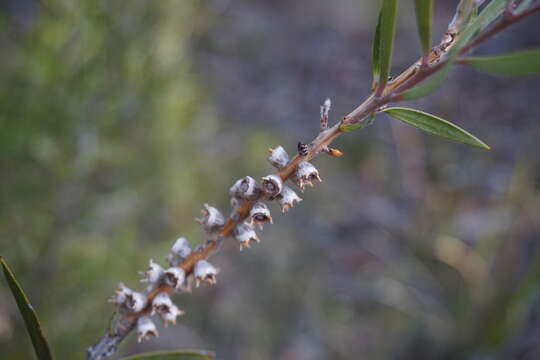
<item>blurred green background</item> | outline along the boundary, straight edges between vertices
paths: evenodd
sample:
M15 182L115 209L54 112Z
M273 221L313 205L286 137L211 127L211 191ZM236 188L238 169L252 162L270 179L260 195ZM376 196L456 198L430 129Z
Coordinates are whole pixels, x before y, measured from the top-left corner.
M238 178L248 175L258 178L273 171L265 160L267 148L281 144L292 153L298 141L308 142L317 134L319 105L329 96L333 99L332 121L348 113L369 93L371 41L378 3L348 0L330 2L323 0L215 0L209 1L2 0L0 12L0 252L11 265L36 308L58 359L84 359L84 349L105 332L113 307L106 301L120 281L142 290L137 272L145 269L150 258L162 263L176 236L185 236L195 245L205 238L193 220L205 201L228 212L227 188ZM336 145L346 155L338 160L322 157L316 161L324 183L303 194L304 201L283 217L274 206L274 225L265 227L261 244L239 255L236 243L226 243L211 261L221 268L217 286L177 296L178 305L188 313L154 340L139 344L130 336L121 349L121 355L159 349L204 348L216 351L220 359L353 359L491 359L540 359L540 143L540 84L537 78L497 78L459 67L436 94L410 105L438 114L466 128L493 147L489 152L434 138L381 116L372 127L340 138ZM0 281L0 355L1 359L32 359L31 344L5 281ZM402 1L393 67L395 74L416 59L420 54L412 4ZM485 44L478 53L494 54L540 44L537 15ZM435 39L440 37L451 17L456 2L435 2Z

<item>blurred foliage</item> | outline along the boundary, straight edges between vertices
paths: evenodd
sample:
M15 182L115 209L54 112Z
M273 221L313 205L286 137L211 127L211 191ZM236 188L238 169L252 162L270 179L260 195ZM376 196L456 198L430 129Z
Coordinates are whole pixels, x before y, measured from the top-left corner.
M85 349L105 331L113 308L106 302L119 280L136 289L140 272L151 258L161 262L174 239L183 234L194 244L203 239L193 219L204 202L228 209L227 189L237 178L248 175L258 178L271 170L264 160L267 148L280 144L292 151L298 141L308 141L317 132L319 104L328 96L333 98L332 120L348 112L369 92L371 80L369 51L378 5L355 1L201 1L10 0L1 4L0 61L0 248L38 312L57 358L83 358ZM455 121L493 146L489 153L428 136L380 116L372 127L346 135L335 145L346 154L338 160L321 157L317 162L325 182L302 195L305 200L286 217L275 214L275 225L266 227L260 245L238 255L236 244L225 244L213 261L222 269L217 287L179 296L178 304L188 313L153 341L137 345L132 337L124 346L123 354L182 348L208 348L224 359L347 359L359 353L370 359L491 359L535 346L540 331L537 300L539 293L540 176L538 79L500 79L459 67L436 94L413 105ZM32 350L19 315L4 282L0 294L0 354L10 359L30 359ZM401 70L420 55L413 7L401 3L396 35L393 72ZM540 43L535 18L484 45L480 53L495 54ZM433 35L437 40L448 22L456 4L435 1Z

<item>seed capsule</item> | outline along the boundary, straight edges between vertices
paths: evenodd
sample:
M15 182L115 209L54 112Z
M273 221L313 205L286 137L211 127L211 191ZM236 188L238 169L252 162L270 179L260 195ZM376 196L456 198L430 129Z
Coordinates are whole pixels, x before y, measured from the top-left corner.
M176 267L171 267L165 272L163 277L164 279L165 284L166 284L176 289L180 288L184 283L185 279L185 273L183 269Z
M251 225L245 223L241 223L236 226L232 234L237 241L239 242L240 246L240 252L245 247L249 248L251 242L261 242Z
M279 146L274 149L270 148L269 151L270 157L269 155L268 160L272 165L278 169L280 169L285 166L286 166L289 161L289 157L287 153L282 146Z
M171 252L183 258L187 258L190 254L191 253L191 249L189 243L186 238L182 237L179 237L175 242L171 249Z
M204 208L201 212L203 217L195 220L203 225L204 230L210 233L218 230L224 225L225 221L223 215L216 208L212 207L207 204L204 204Z
M262 229L262 226L266 223L273 223L272 216L271 218L270 212L266 204L258 200L253 206L250 212L251 224L255 223L255 224L259 225L259 228Z
M290 188L286 186L284 186L281 192L276 198L281 207L282 212L285 212L296 203L297 203L303 200Z
M173 325L176 321L176 317L183 314L184 312L178 309L172 301L167 293L161 292L156 295L153 300L152 305L152 314L156 313L160 315L166 327L170 321Z
M176 318L184 314L184 311L181 310L175 305L173 303L168 312L161 314L160 315L163 321L165 327L168 327L168 323L176 324Z
M166 292L159 292L154 298L152 302L152 314L157 313L161 315L162 314L168 312L170 308L173 304L172 301L169 296Z
M124 306L128 311L133 312L138 312L142 311L145 307L147 302L147 299L145 295L141 293L137 292L130 292L132 293L126 295L126 299L124 305Z
M238 180L237 180L235 184L230 188L229 192L231 196L241 199L252 199L256 197L260 191L256 182L251 176L247 176L243 178Z
M167 255L166 259L170 266L176 266L182 262L186 258L190 255L192 251L188 241L183 237L179 237L175 242L171 249L171 252Z
M139 274L143 276L143 279L139 280L143 283L158 284L161 279L162 275L163 277L164 270L160 265L156 263L151 259L150 258L148 270L145 272L140 272Z
M120 306L124 304L125 304L128 295L130 295L134 292L132 290L128 288L122 283L120 283L117 290L115 291L115 295L108 300L109 302Z
M282 179L277 175L273 174L262 178L262 185L261 187L263 191L267 196L271 198L276 196L281 192L283 185Z
M158 332L156 326L149 316L141 316L137 321L137 328L138 342L140 343L141 341L150 339L152 337L158 337Z
M317 181L321 182L322 181L319 175L318 170L310 163L305 161L301 161L303 162L298 163L295 174L294 180L299 187L303 190L306 184L312 186L313 186L313 181L317 180Z
M211 264L205 260L199 260L195 265L194 270L194 274L196 282L196 287L199 287L199 284L201 281L206 282L212 285L216 283L216 277L218 270Z

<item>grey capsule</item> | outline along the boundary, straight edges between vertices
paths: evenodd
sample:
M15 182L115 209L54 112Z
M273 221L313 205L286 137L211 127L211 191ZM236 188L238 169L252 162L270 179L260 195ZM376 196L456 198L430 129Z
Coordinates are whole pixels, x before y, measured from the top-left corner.
M282 212L285 212L296 203L297 203L303 200L290 188L286 186L284 186L281 192L276 198L276 199L280 205Z
M273 223L272 216L271 218L270 212L266 204L258 200L253 206L250 212L251 224L257 224L262 230L262 226L267 223Z
M164 271L164 270L160 265L156 263L151 259L150 258L148 270L145 272L139 272L141 273L139 274L143 276L143 280L139 280L144 283L145 282L152 284L156 284L159 283L163 275Z
M165 271L163 277L165 285L166 284L170 286L175 289L177 289L181 287L184 283L185 279L185 274L184 270L178 267L171 267Z
M269 149L269 154L268 161L275 167L279 169L287 165L289 161L289 157L287 153L282 146L277 146L279 147Z
M158 332L156 326L149 316L141 316L137 321L137 338L139 343L143 341L143 340L147 340L153 337L158 337Z
M252 199L256 197L259 192L259 188L257 183L251 176L247 176L243 178L236 181L234 185L230 188L229 192L231 196L241 199Z
M216 275L220 271L211 264L205 260L199 260L195 265L193 273L195 277L196 287L198 287L201 281L206 282L212 285L216 283Z
M201 212L203 217L195 220L203 225L204 230L210 233L217 231L225 224L225 220L222 214L215 208L208 205L209 204L204 204L204 208Z
M303 190L306 184L307 185L313 186L313 181L317 181L321 182L322 181L320 177L317 169L310 163L306 161L301 161L303 162L298 163L295 174L294 179L297 185Z
M240 251L242 251L245 247L249 248L252 241L253 242L261 242L257 235L252 226L246 223L241 223L236 226L232 234L235 239L239 242L240 246Z
M262 180L261 187L264 193L270 198L272 198L278 195L281 191L283 187L283 182L280 176L273 174L262 178Z

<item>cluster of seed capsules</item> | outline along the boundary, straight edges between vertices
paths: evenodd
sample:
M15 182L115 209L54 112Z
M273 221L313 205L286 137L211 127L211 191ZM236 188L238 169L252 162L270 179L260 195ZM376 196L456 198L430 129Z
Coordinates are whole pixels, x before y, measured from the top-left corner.
M158 331L151 317L157 314L162 320L165 327L170 323L176 324L176 318L184 313L173 302L169 294L175 291L191 291L193 283L197 288L200 283L215 284L219 270L206 260L201 259L194 264L192 272L188 274L180 265L193 252L186 238L181 237L175 241L166 259L169 265L167 269L150 259L148 270L140 273L143 277L141 282L149 284L144 292L133 291L121 283L115 294L109 301L118 306L119 312L125 315L134 314L137 318L136 323L139 342L158 335ZM277 173L262 177L260 184L249 176L238 180L229 190L233 212L248 200L252 205L247 218L236 225L231 234L238 242L241 250L249 248L251 244L261 242L255 231L255 224L262 230L263 224L272 223L270 210L264 201L277 201L283 213L302 200L292 189L284 184L282 179ZM226 219L217 208L205 204L201 218L197 220L211 239L218 240ZM306 185L312 186L315 181L321 181L317 169L308 161L301 161L296 166L295 172L289 179L303 191ZM278 171L289 163L289 156L281 145L270 150L268 160ZM204 247L200 245L196 252Z

